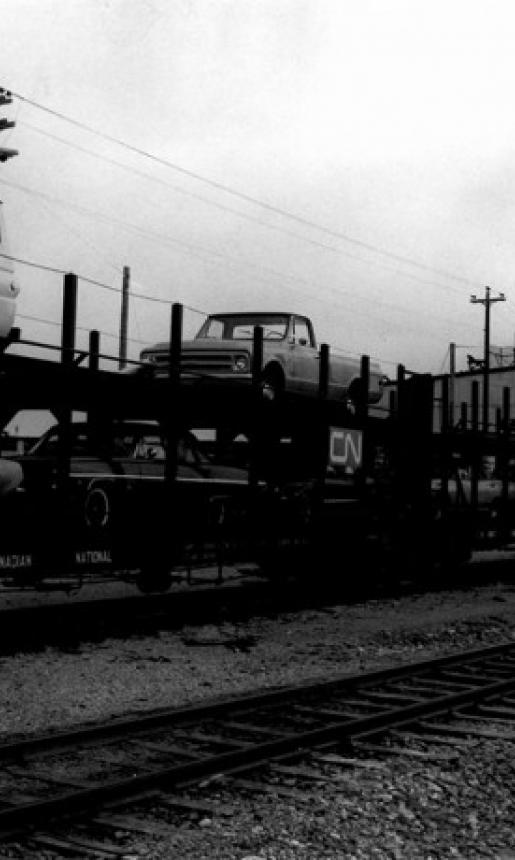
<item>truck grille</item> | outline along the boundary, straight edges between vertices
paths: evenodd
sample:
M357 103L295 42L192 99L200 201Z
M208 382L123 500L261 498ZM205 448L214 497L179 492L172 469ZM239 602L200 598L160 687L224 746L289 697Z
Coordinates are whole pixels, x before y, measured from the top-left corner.
M232 373L234 356L232 353L228 353L216 351L210 352L203 351L198 353L189 351L182 356L181 363L181 369L185 371L195 371L201 373Z
M224 374L233 372L233 364L234 354L217 351L210 352L204 351L195 352L189 351L181 357L181 370L187 372L203 374ZM164 369L168 366L169 358L168 353L156 353L151 357L156 368Z

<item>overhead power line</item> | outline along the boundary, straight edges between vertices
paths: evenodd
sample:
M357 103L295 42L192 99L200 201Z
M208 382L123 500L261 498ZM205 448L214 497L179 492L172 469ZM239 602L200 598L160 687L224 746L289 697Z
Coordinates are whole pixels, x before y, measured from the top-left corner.
M23 265L62 275L66 274L66 270L44 264L37 263L0 252L0 256ZM17 313L18 318L61 328L61 323L55 320L51 320L41 317ZM173 301L131 291L131 297L145 300L154 301L170 306ZM116 288L75 273L79 279L99 287L112 291L121 292ZM357 358L363 354L334 345L330 345L331 350ZM386 365L397 366L398 362L379 356L372 355L370 358ZM186 309L204 316L208 316L210 312L182 304ZM149 341L135 338L129 338L130 343L148 345ZM100 333L117 340L120 335L100 329ZM89 332L89 328L77 326L78 330Z
M304 283L312 289L312 283L304 279L268 266L258 266L224 253L140 227L133 223L61 199L23 185L6 180L2 177L0 181L7 186L31 195L46 202L52 202L77 212L90 218L99 219L115 224L123 229L133 231L160 243L174 246L204 262L213 262L218 265L227 264L250 270L261 280L269 286L269 280L264 275L281 279L283 289L294 291L296 295L304 295L311 299L331 306L342 305L342 292L347 292L354 302L363 298L353 292L332 288L325 288L338 295L339 301L322 297L318 291L307 292L299 289L299 283ZM381 306L408 315L411 311L402 304L390 303L380 299L374 299L373 306ZM159 303L170 304L170 300L150 295L131 292L131 296ZM368 318L375 316L368 306L366 311L359 311L353 308L353 314ZM185 305L187 309L203 314L207 312ZM97 286L101 286L119 292L118 288L111 287L95 282ZM285 284L285 280L294 281L294 288Z
M30 315L16 312L16 316L17 318L39 323L54 327L61 328L61 322L37 316ZM114 333L100 329L99 331L102 335L118 340L119 334ZM83 326L76 326L77 330L87 332L92 330ZM130 337L130 341L134 343L146 344L146 341L141 341Z
M9 255L0 252L1 256L24 265L58 274L65 274L65 270L38 263ZM170 306L173 302L167 299L163 299L131 291L131 297L156 302ZM61 323L37 317L32 317L27 315L17 314L21 318L39 322L54 326L60 327ZM363 354L334 345L330 347L334 351L358 358ZM77 274L78 278L95 285L112 291L121 292L118 289L101 283ZM396 366L399 363L380 356L370 356L370 358L386 365ZM183 307L195 313L205 316L210 315L208 311L195 308L189 305L183 304ZM130 338L130 342L148 345L148 340ZM101 332L111 337L117 337L119 336L108 332ZM365 316L365 314L353 311L359 315ZM90 329L83 328L84 332Z
M22 265L53 273L62 275L66 274L69 270L62 269L11 255L5 253L0 251L0 257L4 258ZM137 298L170 306L176 300L164 299L143 293L135 292L131 290L130 293L131 298ZM101 282L75 272L80 280L93 285L112 292L120 293L122 289ZM188 305L183 303L183 307L193 312L207 317L208 312Z
M412 272L406 272L373 258L365 258L336 246L332 245L264 220L169 182L158 176L151 175L137 168L56 135L46 130L25 121L20 121L19 124L48 138L88 156L140 177L144 180L171 190L180 195L228 213L236 217L275 232L278 232L322 250L350 259L362 264L381 268L402 277L406 277L413 281L441 289L453 291L462 295L462 290L432 281L418 277ZM155 200L151 199L147 201L153 204Z
M62 275L66 274L66 270L17 257L0 252L0 256L23 265ZM170 306L173 302L167 299L163 299L136 292L130 291L131 298L139 298L144 300L153 301ZM18 317L29 320L54 326L60 327L61 323L39 317L21 314L17 314ZM121 292L119 289L88 278L77 273L75 273L79 279L110 291ZM332 350L360 358L361 353L356 352L333 345ZM209 315L208 311L199 309L183 303L183 307L195 313L205 316ZM396 362L377 356L372 356L372 358L385 364L395 365ZM138 343L146 345L149 341L131 338L131 342ZM119 336L108 332L100 332L112 337L117 337ZM84 332L90 329L83 328ZM77 329L81 329L79 325Z
M310 229L314 229L327 235L401 263L434 273L445 278L471 286L478 285L469 279L429 265L404 255L398 254L317 223L303 216L297 214L205 176L162 157L149 152L128 142L102 131L13 91L11 91L13 96L27 104L93 135L123 148L133 153L216 189L274 214L290 220Z

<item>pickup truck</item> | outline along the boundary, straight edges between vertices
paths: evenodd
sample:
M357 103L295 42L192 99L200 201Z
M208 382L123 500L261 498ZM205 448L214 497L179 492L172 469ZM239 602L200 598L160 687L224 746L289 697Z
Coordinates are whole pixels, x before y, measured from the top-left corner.
M236 312L209 314L193 340L183 342L181 358L181 379L190 381L213 378L236 384L249 383L251 379L251 364L254 326L261 326L263 331L263 363L262 386L264 399L275 400L285 392L316 395L318 389L319 367L319 356L312 323L307 317L287 312ZM328 398L355 401L359 398L360 378L360 362L356 359L331 354L329 375ZM164 341L141 351L140 359L144 365L150 364L157 377L168 373L169 344ZM378 363L370 362L369 402L375 403L381 398L384 376Z

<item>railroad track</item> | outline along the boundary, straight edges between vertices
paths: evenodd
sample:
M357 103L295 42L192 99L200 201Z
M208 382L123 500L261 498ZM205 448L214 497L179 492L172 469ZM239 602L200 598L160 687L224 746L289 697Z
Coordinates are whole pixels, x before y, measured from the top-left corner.
M402 754L433 758L435 753L422 750L424 742L440 744L446 760L456 755L452 747L467 742L467 736L489 734L483 723L499 720L502 727L513 720L511 735L515 740L515 643L510 643L363 675L350 676L202 705L117 720L75 731L31 738L0 746L0 833L4 841L22 838L31 846L88 856L88 850L109 858L125 853L111 838L121 830L149 832L148 822L139 814L120 815L120 811L150 803L190 815L192 809L228 814L205 798L211 783L218 784L222 774L236 791L296 792L281 784L281 775L300 775L307 779L327 779L320 767L347 767L383 755Z

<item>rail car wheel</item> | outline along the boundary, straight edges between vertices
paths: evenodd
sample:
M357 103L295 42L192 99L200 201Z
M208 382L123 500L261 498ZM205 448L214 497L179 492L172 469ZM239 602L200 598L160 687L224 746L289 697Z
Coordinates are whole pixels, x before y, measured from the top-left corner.
M167 567L151 567L142 569L136 578L136 586L143 594L158 593L162 593L166 592L170 589L172 581L172 575L170 571Z

